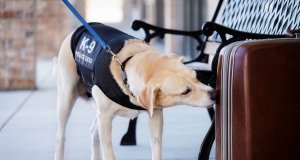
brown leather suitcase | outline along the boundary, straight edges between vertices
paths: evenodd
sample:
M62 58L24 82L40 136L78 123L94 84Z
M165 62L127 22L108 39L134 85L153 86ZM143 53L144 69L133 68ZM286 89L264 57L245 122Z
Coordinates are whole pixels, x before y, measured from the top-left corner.
M300 39L275 39L271 40L262 40L237 42L224 47L219 58L217 84L217 88L220 92L220 98L216 105L216 144L217 160L300 160Z

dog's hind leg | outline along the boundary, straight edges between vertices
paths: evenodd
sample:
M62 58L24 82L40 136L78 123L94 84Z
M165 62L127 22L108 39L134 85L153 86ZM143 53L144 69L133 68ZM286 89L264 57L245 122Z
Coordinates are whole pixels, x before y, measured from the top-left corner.
M99 157L101 157L100 152L100 143L99 134L98 130L97 117L96 117L91 127L91 152L92 150L91 160L98 160L102 159Z
M153 113L152 118L149 114L149 124L150 138L152 154L152 160L161 160L162 158L162 141L163 123L163 113L162 109L157 109L153 111Z
M63 42L58 55L57 60L55 57L54 64L54 72L57 82L57 115L58 129L56 137L55 160L63 160L64 158L65 131L66 127L71 111L76 100L78 96L78 87L79 77L77 73L76 63L75 63L72 52L70 47L70 43L72 35L72 32Z
M64 158L64 154L65 136L65 132L66 126L74 104L77 97L77 90L76 90L73 88L66 89L68 88L66 87L63 88L65 89L58 89L57 102L57 115L58 129L56 137L56 143L55 156L55 160L63 160Z

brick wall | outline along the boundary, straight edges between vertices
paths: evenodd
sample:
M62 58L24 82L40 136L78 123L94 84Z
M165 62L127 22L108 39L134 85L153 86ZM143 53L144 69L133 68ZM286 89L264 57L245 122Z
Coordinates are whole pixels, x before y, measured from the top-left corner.
M77 22L75 18L61 1L53 0L38 0L37 5L36 17L37 19L37 53L38 57L45 58L51 58L57 54L61 44L64 39L72 30L76 26ZM81 0L72 0L74 6L84 17L85 1Z
M63 36L66 36L67 32L66 29L67 30L64 24L64 20L66 19L64 7L59 1L53 0L38 0L36 12L37 26L37 39L36 39L38 44L37 49L37 55L38 57L47 58L52 57L57 54L60 45L62 41Z
M36 22L35 18L36 4L37 0L0 0L0 89L30 89L35 88L35 68L36 34Z
M67 8L60 1L54 0L0 0L0 90L23 89L32 89L36 88L36 58L51 58L57 55L62 41L71 31L74 27L79 25L76 20ZM81 0L71 0L75 6L84 16L85 2Z

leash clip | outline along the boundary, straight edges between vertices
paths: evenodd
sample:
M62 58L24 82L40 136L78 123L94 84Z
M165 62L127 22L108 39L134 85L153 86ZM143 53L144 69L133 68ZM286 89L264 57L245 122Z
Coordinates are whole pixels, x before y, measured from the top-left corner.
M113 55L113 59L118 63L120 64L118 65L122 65L122 64L119 59L117 59L116 55Z
M106 52L111 54L114 60L121 65L122 65L121 61L117 58L115 53L111 50L111 48L107 45L105 49Z

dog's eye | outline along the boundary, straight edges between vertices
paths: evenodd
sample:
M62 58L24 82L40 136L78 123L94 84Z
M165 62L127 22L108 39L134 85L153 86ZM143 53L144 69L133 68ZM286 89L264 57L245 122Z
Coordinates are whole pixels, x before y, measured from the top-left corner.
M185 95L189 93L190 91L191 93L191 89L189 88L188 88L183 92L182 91L181 95Z

